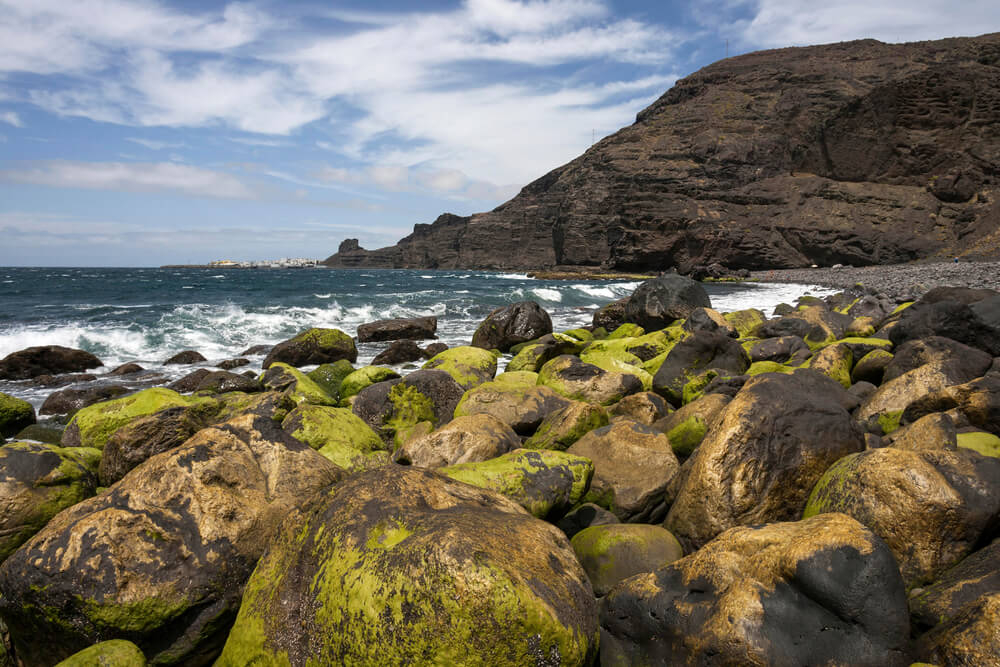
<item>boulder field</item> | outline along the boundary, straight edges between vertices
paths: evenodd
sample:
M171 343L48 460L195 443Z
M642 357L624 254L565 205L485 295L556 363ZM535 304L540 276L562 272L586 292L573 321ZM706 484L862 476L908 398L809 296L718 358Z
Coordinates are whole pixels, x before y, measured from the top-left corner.
M337 330L310 330L274 348L258 378L216 378L84 402L50 443L36 440L27 429L0 447L0 666L453 664L458 665L999 665L1000 645L1000 371L995 291L936 288L914 302L898 303L859 285L825 299L805 297L767 317L758 310L717 313L699 283L674 275L651 280L591 327L554 332L545 310L528 301L495 310L469 336L471 344L432 350L422 367L402 376L380 365L356 368L352 336ZM2 396L8 434L33 423L34 412Z

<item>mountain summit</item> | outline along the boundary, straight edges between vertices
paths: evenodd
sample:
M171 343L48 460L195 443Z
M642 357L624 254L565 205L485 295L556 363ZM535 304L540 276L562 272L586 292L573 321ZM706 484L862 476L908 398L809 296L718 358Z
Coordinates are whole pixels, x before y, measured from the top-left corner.
M734 269L768 269L840 263L860 265L895 263L928 257L994 255L1000 251L1000 204L996 187L1000 162L1000 34L891 45L872 40L756 52L719 61L685 78L638 115L635 123L598 142L579 157L525 186L517 196L492 211L466 217L444 214L432 224L420 224L396 245L368 252L349 238L325 264L341 267L530 269L563 266L629 270L690 269L717 262Z

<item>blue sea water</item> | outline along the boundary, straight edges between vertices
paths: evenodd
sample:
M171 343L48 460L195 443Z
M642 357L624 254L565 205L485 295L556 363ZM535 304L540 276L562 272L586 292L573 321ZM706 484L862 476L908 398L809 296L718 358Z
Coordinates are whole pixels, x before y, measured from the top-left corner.
M171 380L192 371L192 367L162 366L162 361L182 350L195 349L209 360L204 366L235 357L252 345L273 345L309 327L334 327L355 336L357 325L381 319L433 315L438 318L438 338L449 345L467 344L479 322L496 307L524 300L536 300L551 314L556 331L589 324L596 308L632 293L639 283L634 281L555 281L530 279L526 275L468 271L290 269L0 268L0 357L34 345L59 345L87 350L100 358L106 366L93 372L99 375L121 364L135 361ZM742 283L705 285L715 308L723 312L755 306L770 314L774 306L807 293L822 295L832 291L816 286ZM40 389L28 383L0 383L0 391L26 398L37 406L52 389ZM359 345L359 364L368 363L387 343ZM263 357L256 356L249 370L259 370Z

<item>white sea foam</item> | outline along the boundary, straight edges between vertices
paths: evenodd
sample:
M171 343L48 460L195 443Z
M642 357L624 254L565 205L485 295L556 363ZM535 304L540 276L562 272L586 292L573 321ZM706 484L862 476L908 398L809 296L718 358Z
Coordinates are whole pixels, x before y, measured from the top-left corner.
M562 301L563 297L562 295L558 290L549 288L536 288L531 290L533 294L546 301L558 303Z
M499 279L520 280L527 280L528 276L526 274L510 273L505 273L492 276Z
M599 285L575 284L571 287L590 296L598 298L604 298L610 300L614 300L616 297L616 293L611 285Z
M320 299L328 299L333 297L333 294L331 293L320 294L314 293L313 296Z

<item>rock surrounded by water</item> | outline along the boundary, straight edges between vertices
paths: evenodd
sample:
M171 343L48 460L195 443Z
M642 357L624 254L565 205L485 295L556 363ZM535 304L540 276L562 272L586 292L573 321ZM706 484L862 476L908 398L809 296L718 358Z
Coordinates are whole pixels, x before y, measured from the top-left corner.
M825 298L804 297L769 319L756 309L719 313L693 297L687 316L654 329L628 321L613 330L591 326L544 332L514 346L501 373L496 351L460 345L402 373L340 359L311 370L275 361L247 393L212 382L189 396L160 387L81 408L65 431L62 445L7 444L1 462L4 521L18 530L0 566L0 617L9 629L9 651L24 664L50 664L109 639L127 640L158 664L281 664L437 661L521 665L647 663L694 664L844 664L905 665L918 660L975 665L994 640L1000 568L990 549L1000 526L1000 369L992 346L1000 334L990 306L1000 295L989 290L934 290L913 304L897 304L863 287ZM572 548L556 525L581 536ZM625 525L587 533L589 525ZM951 594L960 579L973 584Z

